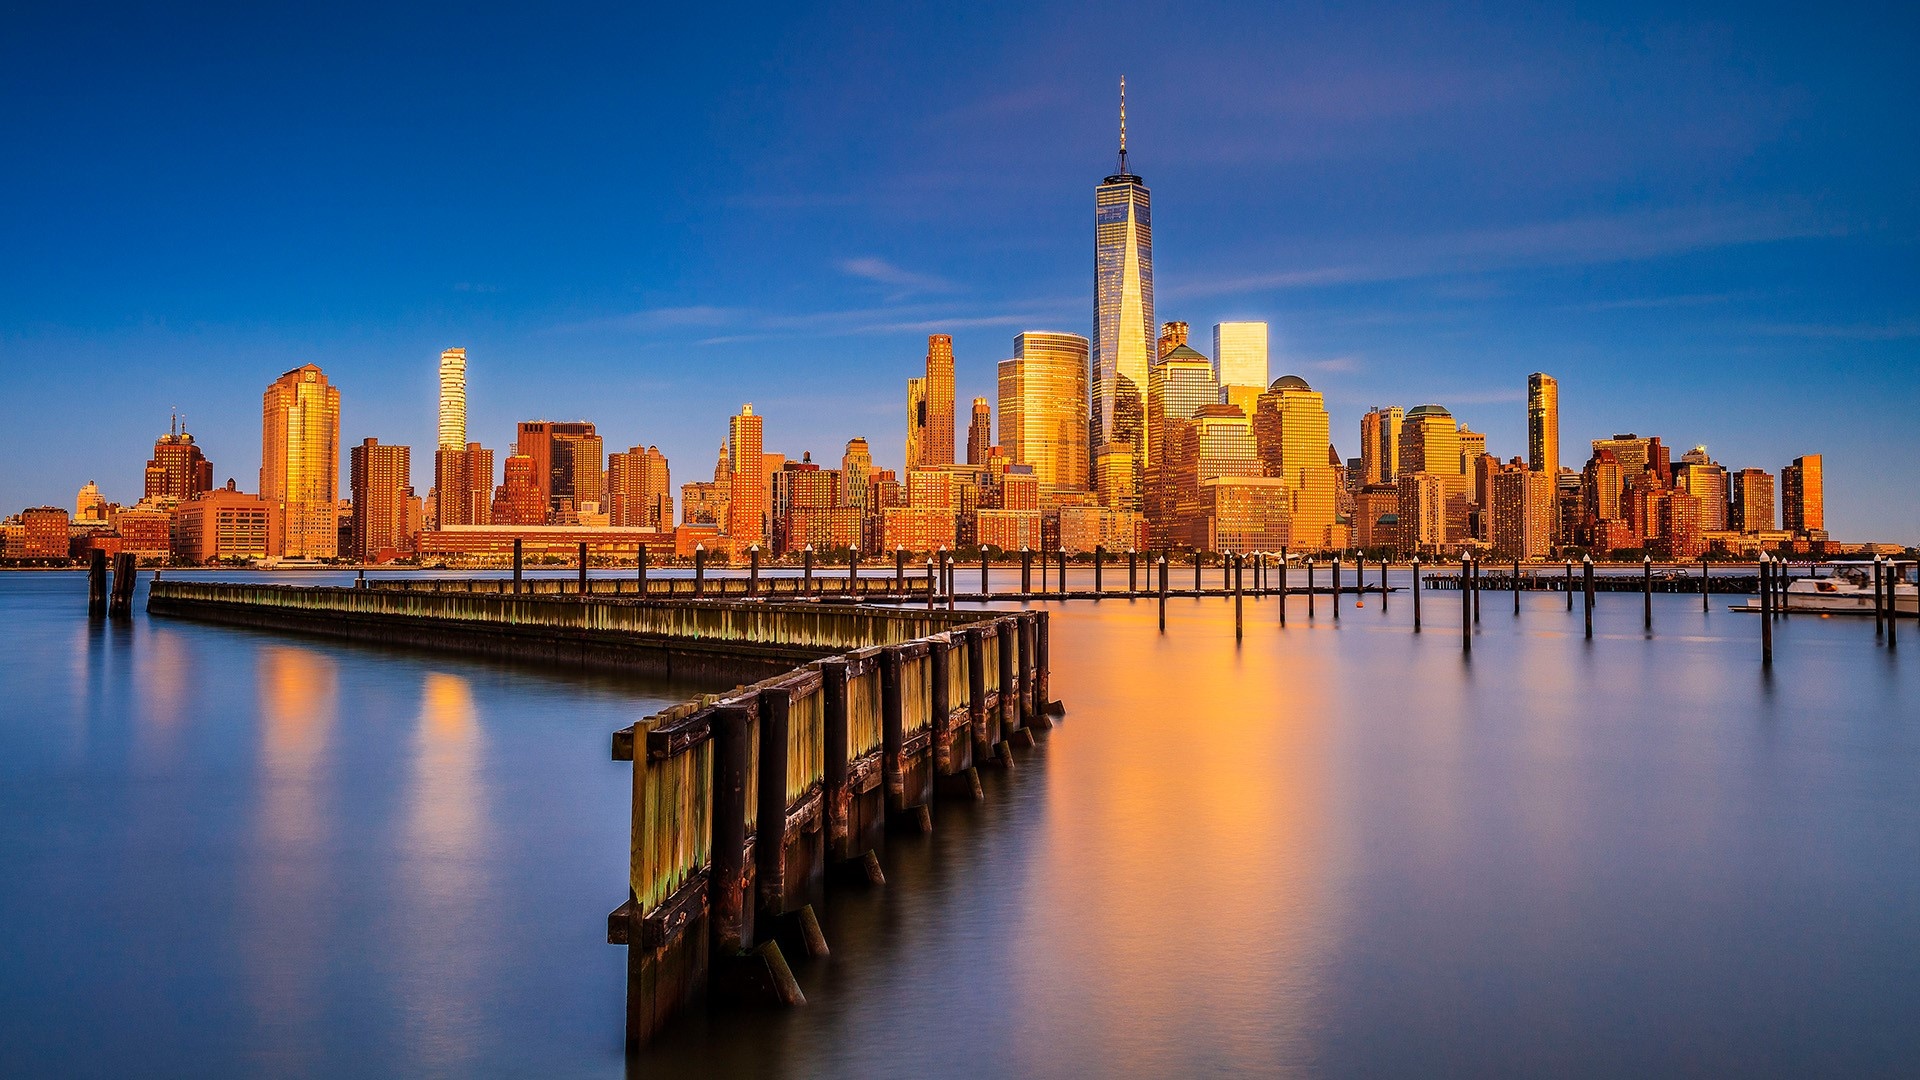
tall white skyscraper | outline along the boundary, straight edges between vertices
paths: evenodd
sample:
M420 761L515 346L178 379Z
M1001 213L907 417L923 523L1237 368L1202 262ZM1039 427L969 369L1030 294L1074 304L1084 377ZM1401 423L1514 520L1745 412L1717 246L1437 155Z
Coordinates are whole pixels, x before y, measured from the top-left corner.
M466 354L464 348L452 348L443 351L440 362L440 392L438 422L438 445L444 449L464 450L467 443L466 371Z
M1149 364L1156 356L1150 194L1141 177L1129 172L1126 149L1124 87L1122 79L1118 170L1096 188L1095 332L1092 342L1092 394L1089 449L1095 457L1121 451L1132 461L1131 480L1121 480L1122 491L1100 491L1106 505L1126 505L1138 501L1143 466L1155 459L1144 426L1144 399Z

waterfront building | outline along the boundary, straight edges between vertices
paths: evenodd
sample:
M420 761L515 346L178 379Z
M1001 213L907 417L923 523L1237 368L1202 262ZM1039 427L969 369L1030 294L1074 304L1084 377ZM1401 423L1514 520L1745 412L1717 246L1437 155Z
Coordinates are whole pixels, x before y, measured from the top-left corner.
M176 562L188 565L207 565L229 560L254 560L281 556L280 538L284 533L277 520L280 510L275 503L255 495L238 492L231 479L224 489L203 493L179 505L173 517L173 557Z
M1014 462L1031 466L1045 497L1088 491L1091 467L1088 399L1090 346L1087 338L1074 334L1028 331L1015 336L1013 357L998 364L999 444Z
M1120 135L1117 171L1096 188L1095 316L1092 346L1092 404L1089 421L1089 453L1106 457L1110 467L1119 460L1108 451L1109 444L1128 443L1127 459L1136 465L1131 476L1111 467L1102 472L1109 486L1101 488L1102 503L1117 507L1137 506L1143 468L1154 460L1155 451L1143 430L1143 394L1151 359L1156 355L1150 193L1142 178L1130 172L1126 156L1124 78L1121 85ZM1117 489L1131 483L1132 492Z
M1533 560L1545 558L1552 550L1556 517L1554 476L1516 460L1492 473L1489 484L1490 520L1487 538L1496 557L1505 560Z
M1269 386L1268 324L1264 322L1245 321L1216 323L1213 329L1213 361L1220 402L1239 406L1251 417L1257 408L1257 399Z
M840 475L843 488L840 505L865 511L869 508L868 487L873 466L871 451L868 442L862 437L855 437L846 443L841 464Z
M1676 487L1700 500L1701 531L1706 532L1721 532L1727 529L1730 516L1730 487L1728 471L1722 466L1711 461L1704 446L1696 446L1685 454L1674 470Z
M1205 550L1225 552L1274 551L1293 543L1292 520L1295 494L1284 479L1267 476L1214 476L1199 483L1201 524L1193 532L1195 540L1202 537Z
M917 555L933 552L943 547L950 551L957 549L957 520L953 511L945 507L897 506L882 510L882 551L890 551L902 548Z
M113 533L119 537L121 551L151 559L165 559L171 554L174 510L140 507L112 509L110 513L110 523Z
M1401 549L1419 553L1445 553L1458 536L1449 529L1450 501L1458 497L1452 489L1452 477L1401 468L1396 483L1398 491L1397 535Z
M106 522L109 516L107 500L102 496L95 481L90 480L78 490L76 495L73 522Z
M156 440L152 457L145 466L143 500L148 501L165 500L184 501L213 488L212 466L189 433L179 424L176 416L170 426L170 432Z
M723 527L728 519L732 476L727 444L722 443L711 482L700 482L683 485L681 489L681 525Z
M1773 531L1775 521L1775 491L1773 477L1763 469L1747 468L1739 471L1732 477L1730 506L1732 530L1742 533L1756 533Z
M916 376L908 379L906 403L907 409L907 427L903 453L904 467L909 469L919 467L926 452L928 417L925 377Z
M487 524L491 522L491 505L494 489L494 452L476 443L467 443L464 448L440 447L436 448L434 470L435 528L459 525Z
M967 463L971 465L983 465L987 463L993 445L990 406L988 398L976 396L973 400L967 442Z
M1560 467L1560 442L1558 418L1558 393L1557 380L1543 373L1535 372L1528 377L1528 468L1556 477Z
M669 529L673 526L672 489L669 461L655 446L634 445L626 452L609 455L606 479L606 511L609 527L632 527Z
M438 448L460 451L467 446L466 352L465 348L448 348L441 354L439 371Z
M70 554L70 518L67 511L60 507L42 506L23 510L20 515L23 528L23 545L19 557L30 559L68 559Z
M1167 350L1149 371L1146 418L1149 442L1169 446L1176 426L1197 414L1200 409L1219 404L1219 390L1212 362L1184 344L1184 332L1173 335L1163 333L1162 341ZM1150 543L1164 543L1173 524L1174 508L1177 500L1172 474L1163 460L1147 468L1143 509L1149 523ZM1168 324L1184 331L1185 324Z
M944 334L929 335L925 366L925 432L918 462L908 461L908 467L950 465L955 463L956 403L954 360L951 336Z
M1824 488L1822 455L1814 454L1797 458L1780 472L1780 485L1783 528L1801 538L1824 539Z
M1342 483L1330 440L1330 423L1322 395L1296 374L1277 378L1260 398L1252 424L1264 475L1284 479L1293 495L1290 526L1293 545L1307 550L1343 546L1334 530L1339 518Z
M1363 551L1384 549L1393 550L1399 548L1399 491L1396 486L1383 484L1369 484L1354 495L1354 509L1351 520L1356 546Z
M292 558L334 558L338 555L339 435L340 395L317 366L309 364L285 373L270 385L263 396L263 446L259 495L276 506L280 554Z
M1691 560L1697 558L1707 550L1706 532L1702 527L1703 512L1701 499L1683 490L1660 490L1656 504L1658 540L1649 545L1659 557L1677 560Z
M1189 324L1182 321L1169 321L1161 323L1156 352L1157 359L1164 360L1174 349L1187 346L1189 337Z
M418 556L422 563L497 565L511 559L516 538L521 541L523 558L532 564L544 561L575 564L580 544L587 544L589 558L629 567L637 561L641 548L646 550L650 560L662 559L678 551L676 530L629 527L591 527L537 524L458 525L421 535ZM708 550L716 552L717 530L704 535ZM721 540L716 553L725 554L725 544Z
M727 453L729 487L727 532L738 545L765 544L768 539L770 500L763 443L763 417L755 413L751 403L746 403L739 413L729 418Z
M382 444L370 437L350 449L350 475L352 527L351 556L360 563L384 561L413 550L413 536L408 526L408 504L412 497L410 473L410 447L403 445Z
M1042 543L1042 512L1037 509L989 509L976 510L975 517L976 544L984 549L989 547L1002 552L1016 552L1023 548L1039 550Z
M549 502L540 489L538 460L529 454L514 454L505 459L503 467L503 484L497 489L490 512L490 520L493 525L514 526L544 525L549 521Z
M1250 421L1235 406L1216 404L1202 407L1194 417L1169 429L1164 468L1175 495L1175 505L1167 542L1199 548L1211 546L1209 519L1211 494L1202 487L1206 480L1221 476L1261 476L1265 472Z
M1399 406L1373 407L1363 416L1361 422L1361 450L1360 459L1364 485L1392 484L1397 476L1401 431L1404 420L1404 411Z
M1672 475L1668 448L1663 445L1659 437L1640 437L1631 433L1613 435L1610 439L1593 440L1592 447L1596 455L1603 449L1611 451L1620 465L1623 483L1642 472L1653 472L1661 487L1672 487Z

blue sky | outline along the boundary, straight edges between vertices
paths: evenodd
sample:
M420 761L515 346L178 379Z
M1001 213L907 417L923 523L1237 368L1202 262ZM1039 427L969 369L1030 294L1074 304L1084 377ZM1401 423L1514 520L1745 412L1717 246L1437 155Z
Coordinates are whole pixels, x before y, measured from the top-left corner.
M1090 329L1093 186L1113 168L1116 79L1128 76L1131 163L1153 189L1159 314L1203 328L1236 317L1273 323L1275 375L1296 371L1326 393L1340 452L1356 454L1358 417L1372 403L1445 403L1504 456L1524 453L1524 376L1540 369L1561 379L1566 458L1578 464L1588 439L1631 430L1773 472L1800 453L1827 454L1829 527L1840 537L1920 540L1920 172L1920 16L1910 7L1646 6L1104 5L742 5L708 10L375 8L287 11L50 6L13 13L0 45L0 402L0 510L70 499L90 477L114 500L135 500L148 448L178 406L224 478L257 482L260 390L283 370L318 362L343 390L343 445L369 435L416 447L415 487L429 486L438 351L468 347L472 436L499 449L523 417L594 419L612 448L657 443L683 483L709 473L730 412L749 399L766 415L768 448L836 460L848 436L868 436L883 464L899 464L904 388L931 331L954 334L961 395L993 395L993 370L1020 329Z

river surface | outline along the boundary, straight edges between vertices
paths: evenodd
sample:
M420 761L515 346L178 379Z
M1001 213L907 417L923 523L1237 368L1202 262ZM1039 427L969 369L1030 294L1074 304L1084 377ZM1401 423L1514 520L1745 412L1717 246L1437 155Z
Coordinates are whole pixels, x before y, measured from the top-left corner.
M986 769L984 803L937 806L934 835L889 840L884 889L835 891L823 916L833 956L795 965L810 1004L794 1011L690 1015L633 1065L645 1076L1533 1075L1916 1075L1920 1055L1920 626L1906 623L1898 652L1876 644L1871 620L1793 616L1778 623L1772 675L1760 670L1757 617L1659 594L1649 636L1637 594L1602 594L1592 643L1560 594L1486 594L1470 660L1461 653L1458 593L1428 592L1417 637L1406 591L1342 606L1293 598L1284 630L1273 598L1247 601L1245 638L1236 643L1231 600L1171 600L1163 635L1152 601L1055 606L1052 687L1069 714L1011 773ZM79 574L0 573L0 1075L621 1075L624 950L604 943L605 915L625 897L629 767L608 760L609 733L697 688L158 619L89 626Z

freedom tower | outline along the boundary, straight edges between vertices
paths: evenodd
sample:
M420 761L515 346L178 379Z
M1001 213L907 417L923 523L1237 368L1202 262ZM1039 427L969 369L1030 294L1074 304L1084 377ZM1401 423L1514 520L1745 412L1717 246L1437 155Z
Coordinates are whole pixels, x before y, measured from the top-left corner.
M1125 77L1120 84L1120 131L1117 173L1106 178L1096 189L1096 250L1090 439L1092 476L1102 504L1120 509L1139 510L1143 472L1160 450L1148 444L1142 403L1149 365L1155 353L1150 193L1141 178L1129 172L1127 157L1125 115Z

